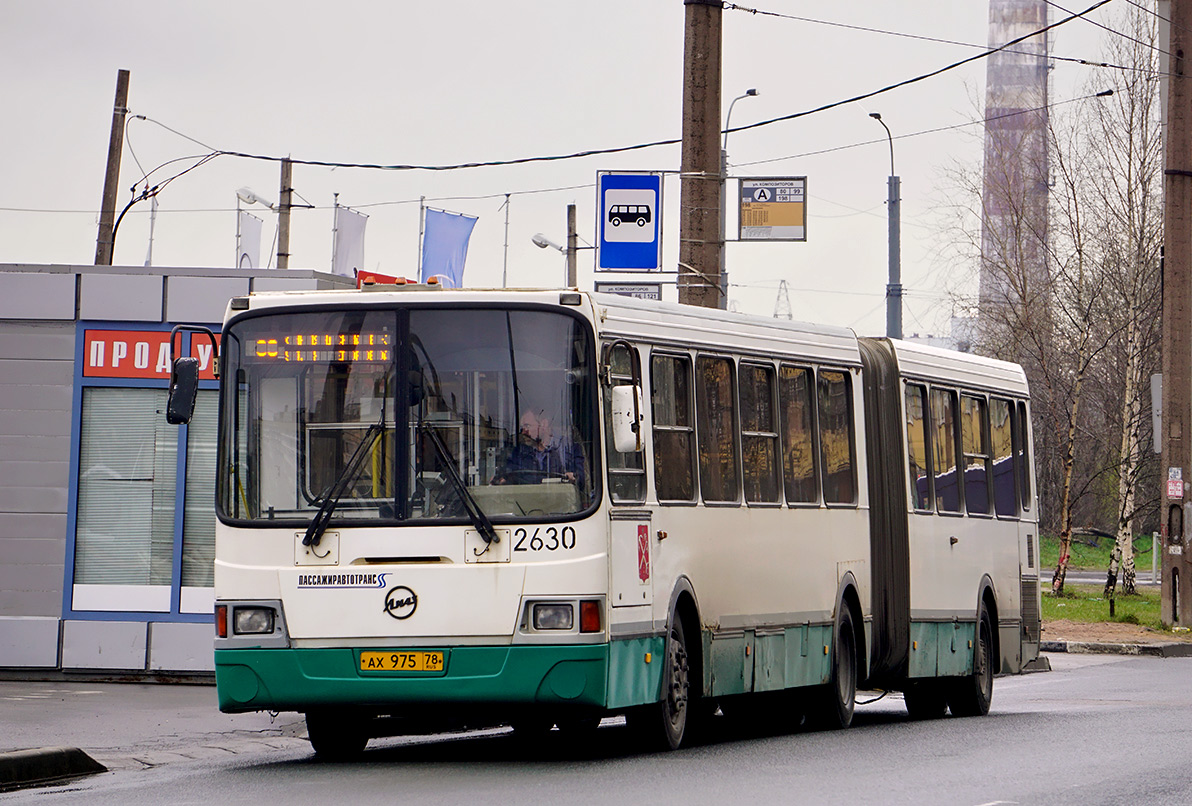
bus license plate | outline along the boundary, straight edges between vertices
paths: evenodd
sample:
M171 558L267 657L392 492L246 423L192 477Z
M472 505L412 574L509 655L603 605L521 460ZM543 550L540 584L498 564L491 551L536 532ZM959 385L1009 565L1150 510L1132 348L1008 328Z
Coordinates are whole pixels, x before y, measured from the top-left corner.
M443 670L444 656L443 651L397 651L379 652L367 651L360 654L360 671L398 671L421 672L438 672Z

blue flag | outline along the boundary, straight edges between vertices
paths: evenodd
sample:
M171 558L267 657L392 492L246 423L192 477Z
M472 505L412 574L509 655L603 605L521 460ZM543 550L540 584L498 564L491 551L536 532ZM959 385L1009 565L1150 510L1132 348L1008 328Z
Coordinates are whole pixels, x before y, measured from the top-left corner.
M469 240L477 217L426 208L425 226L422 250L422 262L419 281L425 283L429 278L437 276L445 287L461 287Z

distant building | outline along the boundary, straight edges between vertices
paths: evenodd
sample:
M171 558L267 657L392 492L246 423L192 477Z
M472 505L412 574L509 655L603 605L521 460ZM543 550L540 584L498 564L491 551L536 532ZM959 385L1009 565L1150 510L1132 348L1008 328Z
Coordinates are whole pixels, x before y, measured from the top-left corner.
M974 339L976 328L976 320L970 317L952 317L950 324L951 331L949 335L939 335L914 333L904 336L904 340L925 345L966 353L973 352Z
M203 324L218 331L229 299L256 290L292 290L355 287L351 279L312 271L19 265L0 265L0 670L42 674L54 670L108 674L200 673L212 671L215 436L217 407L211 345L197 341L189 346L204 368L195 419L187 427L168 426L163 413L169 374L169 335L173 324Z

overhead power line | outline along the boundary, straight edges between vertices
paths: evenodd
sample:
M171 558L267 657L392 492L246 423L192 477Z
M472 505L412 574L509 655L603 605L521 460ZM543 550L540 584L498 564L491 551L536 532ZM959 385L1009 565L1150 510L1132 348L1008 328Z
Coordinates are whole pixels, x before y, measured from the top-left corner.
M742 6L734 3L725 3L725 10L740 11L751 15L778 18L818 25L921 41L978 49L984 51L990 50L988 45L967 42L904 32L781 13ZM1073 57L1057 56L1053 54L1047 57L1051 60L1069 62L1086 66L1102 67L1127 70L1138 69L1129 67ZM1039 55L1033 51L1025 51L1003 48L1002 52L1026 55Z
M220 155L263 161L278 162L288 158L292 164L334 168L352 168L393 171L446 171L485 167L499 167L542 162L550 162L629 152L680 144L681 137L622 146L584 150L561 154L523 157L500 160L477 161L436 165L401 163L390 164L304 159L262 154L233 150L219 150ZM809 109L729 129L729 133L754 129L801 118L867 99L904 87L918 83L1006 50L1030 38L1059 27L1082 17L1107 4L1113 0L1100 0L1086 9L1024 36L929 72L871 91ZM207 148L212 147L178 132L179 135Z

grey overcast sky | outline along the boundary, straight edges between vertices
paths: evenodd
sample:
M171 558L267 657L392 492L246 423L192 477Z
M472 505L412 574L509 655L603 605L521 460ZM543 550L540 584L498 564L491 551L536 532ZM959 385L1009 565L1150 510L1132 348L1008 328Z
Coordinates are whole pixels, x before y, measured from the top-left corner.
M264 0L245 2L134 0L5 0L0 5L0 94L7 114L0 133L0 263L85 263L92 262L117 70L131 71L129 108L151 120L130 120L121 174L120 207L142 173L171 160L217 149L315 160L392 164L442 164L560 154L680 137L684 11L681 0L426 0L419 2ZM808 241L794 244L728 244L731 298L743 312L771 315L780 279L787 280L795 318L882 332L887 265L886 186L890 158L885 133L867 114L879 110L895 135L896 171L902 176L904 331L946 333L951 309L947 289L964 285L971 270L939 258L947 166L980 162L979 119L986 65L981 60L920 83L812 116L731 135L728 151L732 176L808 176ZM566 204L578 204L580 237L593 243L597 170L678 170L678 145L568 161L438 172L295 167L294 188L315 209L294 211L291 267L330 269L333 197L369 215L364 265L386 273L416 273L419 196L429 205L478 216L464 276L468 286L499 285L507 253L509 285L558 285L563 279L563 256L530 243L536 231L563 242ZM978 52L976 48L890 35L886 31L981 45L988 39L988 3L975 0L855 0L849 3L760 0L740 5L873 31L725 10L723 103L755 86L761 95L736 104L733 127L823 106L929 72ZM235 260L236 188L247 186L274 202L278 197L279 164L222 156L179 178L160 194L152 263L161 266L231 266ZM135 206L118 230L115 264L144 264L149 232L148 202ZM1053 32L1053 54L1095 60L1107 33L1079 19ZM1053 72L1052 102L1079 95L1090 79L1113 87L1115 74L1061 61ZM673 175L665 181L664 265L673 270L677 261L679 184ZM580 252L580 283L592 287L592 251ZM259 206L266 251L277 217ZM1129 9L1117 0L1091 16L1101 22ZM153 176L160 180L194 161L174 163ZM512 194L505 250L505 193ZM1064 4L1078 12L1094 0Z

